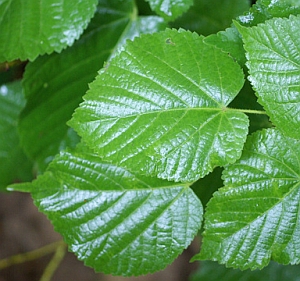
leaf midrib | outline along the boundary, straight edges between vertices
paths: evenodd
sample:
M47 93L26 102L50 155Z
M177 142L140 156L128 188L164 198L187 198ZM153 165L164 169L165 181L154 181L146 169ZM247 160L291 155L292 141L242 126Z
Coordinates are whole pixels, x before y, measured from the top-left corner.
M149 115L153 114L156 115L160 114L165 113L180 111L187 111L185 112L192 111L203 111L222 112L226 112L226 109L228 109L224 107L222 108L200 108L194 107L196 108L174 108L162 110L151 111L140 113L133 114L129 114L124 116L114 116L103 118L100 117L99 119L90 121L90 122L101 121L105 121L119 119L124 119L133 117L137 117ZM233 108L231 111L235 111Z

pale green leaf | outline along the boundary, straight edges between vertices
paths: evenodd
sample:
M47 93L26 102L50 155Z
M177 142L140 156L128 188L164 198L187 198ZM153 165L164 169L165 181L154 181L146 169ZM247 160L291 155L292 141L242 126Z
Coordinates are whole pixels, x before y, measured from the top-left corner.
M290 137L300 138L300 85L299 81L300 73L300 38L299 34L300 24L300 17L291 16L289 19L279 18L275 18L255 27L249 28L238 26L239 31L241 32L247 53L246 54L248 60L247 64L250 74L249 78L258 96L258 100L264 107L270 117L272 122L283 132Z
M201 252L193 259L208 259L215 260L229 267L244 269L260 269L268 265L271 258L279 263L286 264L300 264L300 250L299 246L300 236L299 210L300 190L300 141L286 137L276 129L268 129L255 133L249 137L245 145L242 157L235 164L229 165L224 170L223 177L225 186L215 193L206 210L204 238Z
M199 270L191 275L190 281L284 281L300 281L300 266L296 266L280 265L274 262L272 262L265 268L261 270L257 270L253 271L249 270L245 271L241 271L237 269L226 268L225 266L217 264L216 262L204 261L200 263Z
M32 0L1 0L0 5L0 61L10 61L16 59L27 60L25 59L33 60L39 55L47 53L51 53L54 51L59 52L64 48L73 44L74 40L78 38L94 14L97 2L97 0L87 0L83 1L65 0L46 1Z
M16 82L0 86L0 162L0 190L2 190L9 184L15 181L28 180L32 179L32 165L26 157L19 145L19 137L17 131L17 124L18 116L25 104L25 100L22 92L21 83L18 81Z
M187 185L136 175L122 168L102 162L97 155L90 153L85 147L81 146L72 152L62 152L49 166L46 172L30 185L21 185L21 191L30 191L38 208L48 216L55 228L64 238L70 249L87 265L92 267L96 270L109 274L129 276L130 275L140 275L160 270L170 263L190 244L200 227L202 219L202 205L191 189ZM18 188L17 184L10 188Z
M69 124L83 137L84 141L105 159L129 169L175 181L194 181L210 172L215 167L234 162L240 155L248 130L248 119L243 113L227 109L226 105L232 101L244 83L242 69L227 55L216 48L203 43L203 37L187 31L166 30L152 35L145 35L127 44L123 51L115 57L90 86L88 93L84 96L85 100L75 112L73 118Z
M175 19L183 13L188 10L189 7L193 5L193 0L184 0L186 1L178 0L147 0L145 1L149 2L150 6L157 14L170 21Z
M159 17L145 17L132 20L131 18L134 11L133 1L123 1L122 6L118 0L108 1L100 0L94 17L87 29L78 41L71 47L59 54L40 57L26 67L23 84L24 90L27 100L27 104L21 116L19 127L22 145L29 156L39 163L39 170L44 170L47 165L60 150L76 141L76 136L65 123L70 119L73 112L79 104L88 88L88 83L92 81L103 64L126 39L132 38L142 32L156 31L165 26Z
M215 1L207 0L195 0L193 6L181 17L172 23L172 27L188 29L188 30L197 32L199 34L203 35L207 35L215 33L226 29L232 24L232 20L243 13L249 9L250 5L249 0L213 0Z

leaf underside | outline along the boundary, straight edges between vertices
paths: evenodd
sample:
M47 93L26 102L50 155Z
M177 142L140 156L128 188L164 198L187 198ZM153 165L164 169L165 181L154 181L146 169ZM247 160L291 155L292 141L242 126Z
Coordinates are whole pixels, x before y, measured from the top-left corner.
M299 248L300 234L299 213L300 187L300 142L294 139L286 137L276 129L269 129L254 134L248 138L241 158L235 164L226 166L223 176L225 186L215 193L208 206L205 219L205 229L202 250L195 258L216 260L230 267L245 269L260 269L266 266L271 258L279 263L286 264L298 264L300 260L300 252Z
M96 270L109 274L129 276L145 274L160 270L173 261L191 242L200 227L202 218L202 205L191 189L186 185L180 185L167 181L135 175L122 168L101 161L85 147L81 145L74 151L61 153L50 165L47 171L30 185L23 185L31 192L36 204L49 218L57 231L63 235L64 239L72 251L87 265L92 267Z
M79 134L88 145L104 159L142 173L166 179L185 182L194 181L212 171L214 167L234 162L240 155L248 130L248 118L242 113L227 109L226 105L232 101L244 83L242 70L230 57L214 47L203 43L203 37L186 31L167 30L153 35L145 35L127 44L123 51L111 61L90 86L90 90L84 97L84 101L76 111L69 123Z

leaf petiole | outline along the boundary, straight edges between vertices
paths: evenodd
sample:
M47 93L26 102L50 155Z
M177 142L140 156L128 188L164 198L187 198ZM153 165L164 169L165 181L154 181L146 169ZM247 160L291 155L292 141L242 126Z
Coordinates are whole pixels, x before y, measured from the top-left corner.
M228 108L226 109L231 110L245 113L254 114L267 115L266 111L260 110L244 109Z

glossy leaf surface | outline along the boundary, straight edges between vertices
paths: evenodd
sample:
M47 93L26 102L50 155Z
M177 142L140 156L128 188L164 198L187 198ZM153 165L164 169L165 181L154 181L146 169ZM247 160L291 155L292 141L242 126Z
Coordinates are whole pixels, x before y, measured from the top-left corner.
M237 269L226 268L225 266L217 264L216 262L204 261L200 263L198 271L193 274L189 280L192 281L250 281L280 281L284 280L295 281L300 281L300 266L280 265L274 262L272 262L266 267L261 270L257 270L253 271L249 270L245 271L241 271Z
M188 10L189 7L193 4L193 0L187 0L183 1L179 0L147 0L145 1L149 2L150 6L157 14L170 21L175 19L183 13Z
M264 107L273 122L282 132L291 137L300 138L300 85L299 81L300 73L300 37L297 35L300 28L300 17L291 16L289 19L275 18L257 27L247 28L238 27L241 32L247 53L246 54L248 60L247 65L249 69L250 75L249 79L257 92L258 100Z
M65 123L70 119L73 112L79 104L88 88L88 83L92 81L99 70L116 49L122 45L126 39L135 37L142 32L149 32L149 25L154 32L164 27L162 19L157 17L147 17L132 19L134 11L133 1L123 1L121 6L120 1L108 1L100 0L96 14L87 29L78 41L71 47L59 54L40 57L27 66L23 83L24 91L28 101L26 107L22 113L19 127L22 145L29 156L38 162L40 170L44 170L47 165L60 150L67 146L72 146L77 140L76 136Z
M168 30L154 35L145 35L127 44L123 51L115 57L90 86L88 93L84 96L85 100L75 112L70 124L83 138L85 142L105 159L133 170L171 180L180 181L194 181L210 172L215 167L234 162L240 155L248 129L248 120L245 114L226 108L241 88L244 82L242 70L229 56L212 46L208 46L197 34L185 31Z
M74 40L78 38L94 14L96 8L97 0L74 1L72 0L49 0L45 1L33 0L29 1L25 0L1 0L0 5L0 61L10 61L16 59L27 60L25 59L33 60L39 55L47 53L51 53L54 51L59 52L64 48L73 44Z
M25 104L25 100L22 91L21 83L19 82L12 83L0 86L0 162L0 190L4 190L6 186L14 181L29 180L32 178L31 165L19 145L19 137L17 131L17 124L18 116Z
M298 264L300 260L299 240L300 236L299 211L300 187L300 141L285 136L275 129L269 129L254 134L248 138L241 158L236 163L226 167L223 174L224 187L214 194L206 209L204 238L201 253L196 258L217 260L228 267L244 269L261 269L269 263L270 258L282 264Z
M199 200L190 188L186 185L135 175L122 168L109 164L100 161L99 157L89 152L85 147L82 146L75 151L61 153L50 165L47 171L30 185L20 186L31 192L36 204L49 218L57 231L62 234L70 249L87 265L92 267L97 271L119 275L140 275L160 270L170 263L190 244L200 227L202 219L202 206ZM17 184L15 188L21 188Z

